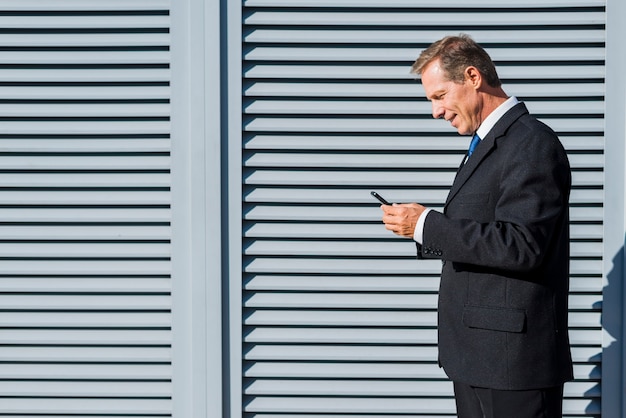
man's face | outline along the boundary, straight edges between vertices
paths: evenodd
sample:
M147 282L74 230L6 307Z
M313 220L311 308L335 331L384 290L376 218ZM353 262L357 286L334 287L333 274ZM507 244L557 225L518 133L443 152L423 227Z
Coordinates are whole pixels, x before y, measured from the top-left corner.
M461 84L448 80L443 70L440 66L439 60L435 60L427 65L423 70L421 76L422 83L427 97L432 102L432 114L435 119L443 118L451 124L462 135L471 135L477 130L481 122L480 116L481 112L480 97L473 81L466 75L465 81Z

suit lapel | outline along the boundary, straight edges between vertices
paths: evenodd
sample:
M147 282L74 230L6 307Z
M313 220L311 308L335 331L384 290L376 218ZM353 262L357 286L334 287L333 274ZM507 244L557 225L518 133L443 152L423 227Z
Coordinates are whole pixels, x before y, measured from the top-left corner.
M502 117L494 126L475 150L470 158L458 170L452 186L446 200L445 206L447 206L450 202L458 193L466 182L480 165L488 156L496 146L497 139L504 136L510 125L521 116L528 113L528 111L524 103L519 103L505 113Z

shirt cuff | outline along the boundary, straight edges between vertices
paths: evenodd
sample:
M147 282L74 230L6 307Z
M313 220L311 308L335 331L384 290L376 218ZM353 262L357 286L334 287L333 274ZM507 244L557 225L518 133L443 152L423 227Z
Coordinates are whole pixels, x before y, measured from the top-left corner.
M426 208L422 213L418 219L416 225L414 232L413 238L417 243L422 244L423 242L423 233L425 221L426 217L428 214L432 209Z

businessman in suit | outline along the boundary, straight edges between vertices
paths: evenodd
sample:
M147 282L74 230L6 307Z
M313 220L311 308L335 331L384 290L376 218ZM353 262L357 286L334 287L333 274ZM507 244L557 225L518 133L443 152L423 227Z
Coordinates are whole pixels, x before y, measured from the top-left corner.
M412 72L420 76L427 97L432 103L433 118L445 118L460 134L476 137L456 176L441 213L416 203L383 205L383 220L387 229L417 242L418 258L441 259L443 263L438 306L439 363L453 382L458 415L462 418L501 418L562 417L563 383L573 378L568 332L569 234L568 202L571 185L571 174L567 156L556 134L548 127L531 116L523 103L505 94L493 63L488 54L467 35L445 37L425 49L413 65Z

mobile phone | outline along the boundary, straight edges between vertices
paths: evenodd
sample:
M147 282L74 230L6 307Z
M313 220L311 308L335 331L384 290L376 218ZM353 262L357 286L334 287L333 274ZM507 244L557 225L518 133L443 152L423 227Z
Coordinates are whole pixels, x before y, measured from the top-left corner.
M371 191L371 195L380 201L382 204L387 205L393 205L390 203L380 195L376 192L375 191Z

